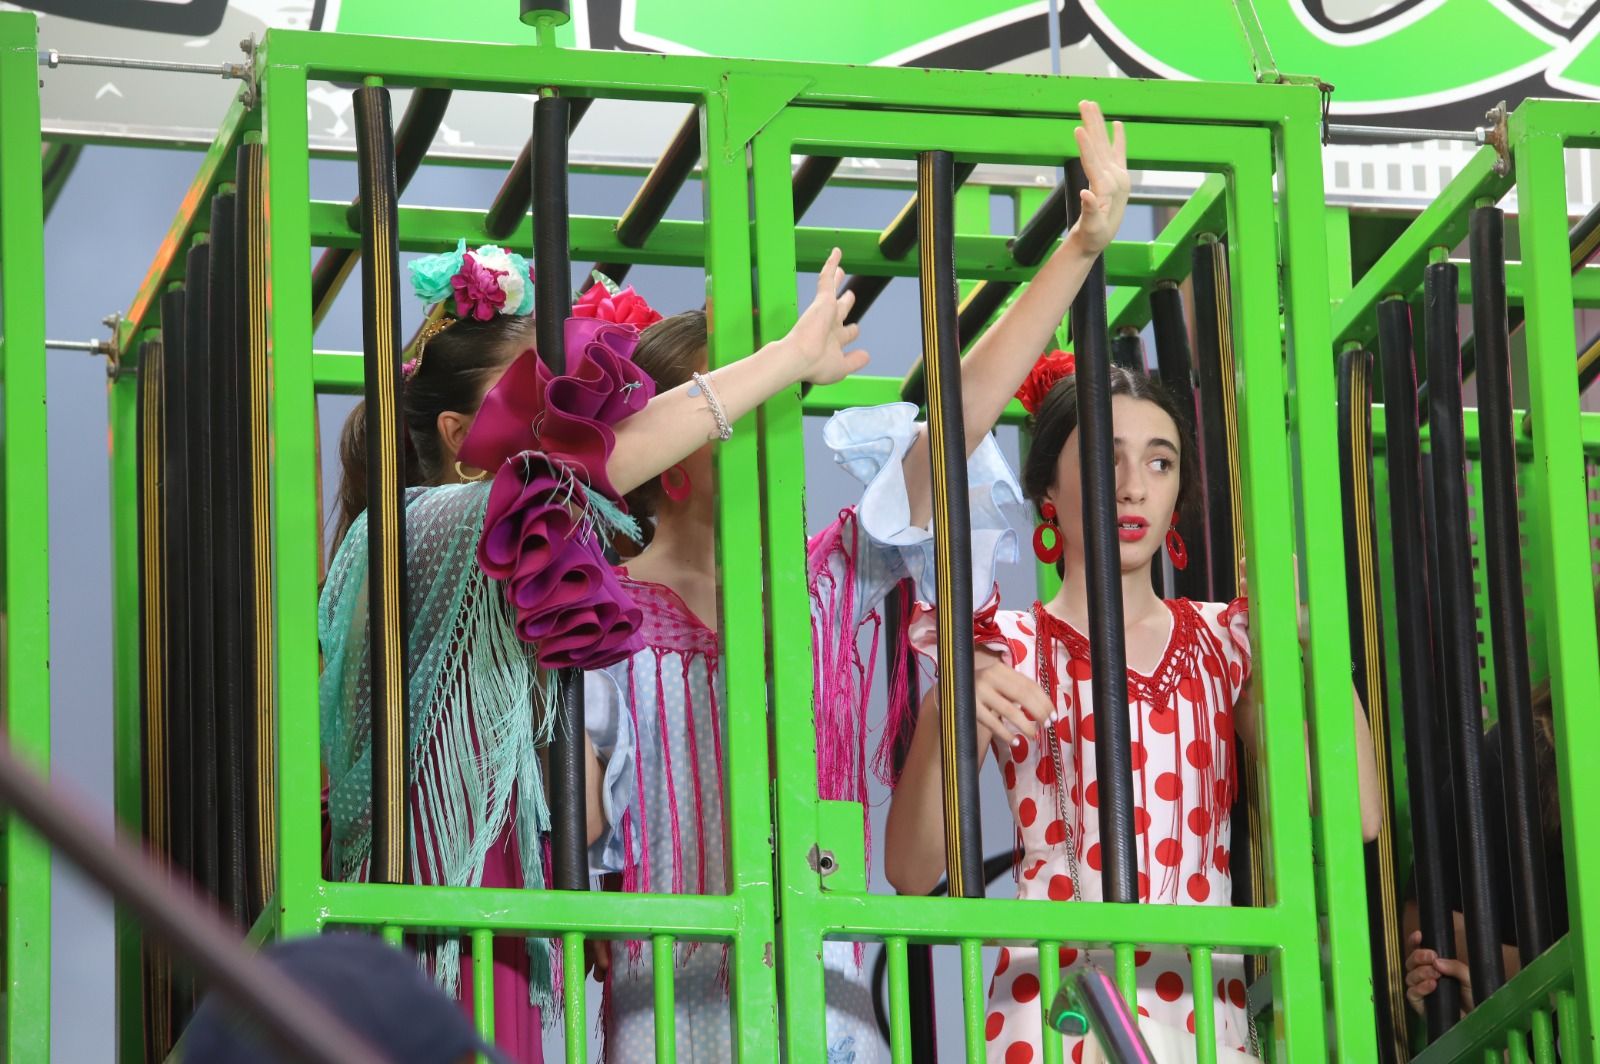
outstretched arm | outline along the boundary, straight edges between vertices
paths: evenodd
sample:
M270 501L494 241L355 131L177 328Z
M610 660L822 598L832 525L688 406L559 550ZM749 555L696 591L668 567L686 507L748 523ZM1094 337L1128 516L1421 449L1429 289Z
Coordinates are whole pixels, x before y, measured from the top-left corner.
M1083 122L1074 132L1090 188L1081 191L1081 212L1071 231L990 330L983 333L963 360L961 380L965 437L969 456L989 433L1047 345L1080 290L1092 266L1117 233L1132 187L1126 166L1125 135L1120 121L1110 134L1097 104L1085 100L1081 105ZM913 526L925 526L931 517L931 477L929 445L926 431L906 455L904 466Z
M841 252L836 247L819 275L816 297L787 335L746 357L707 375L731 425L773 395L800 382L831 384L866 366L869 357L864 350L845 351L858 335L859 327L843 323L854 300L853 293L839 294L844 275L839 266ZM625 494L677 464L714 438L717 426L705 395L689 396L692 382L653 397L645 408L616 425L616 443L607 465L608 478L619 494Z

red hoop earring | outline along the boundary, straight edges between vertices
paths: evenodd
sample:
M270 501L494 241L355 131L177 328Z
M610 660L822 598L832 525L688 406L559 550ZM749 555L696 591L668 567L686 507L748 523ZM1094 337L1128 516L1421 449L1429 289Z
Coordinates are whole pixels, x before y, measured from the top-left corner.
M1186 545L1177 527L1179 516L1175 511L1172 524L1165 538L1166 550L1175 570L1184 570L1188 563L1188 557Z
M1045 501L1039 509L1043 519L1036 527L1033 539L1033 547L1035 555L1041 563L1052 564L1060 559L1062 552L1062 544L1060 530L1056 523L1057 512L1052 503ZM1050 543L1046 544L1046 533L1050 533Z
M676 502L681 502L688 498L692 489L692 485L689 475L682 465L674 465L659 476L662 489L668 498ZM677 476L676 482L673 475Z

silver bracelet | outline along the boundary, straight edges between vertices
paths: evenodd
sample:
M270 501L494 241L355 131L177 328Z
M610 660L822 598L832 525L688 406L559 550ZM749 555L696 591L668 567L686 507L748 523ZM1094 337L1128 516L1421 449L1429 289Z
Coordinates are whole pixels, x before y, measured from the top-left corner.
M704 394L711 413L716 423L716 433L707 438L725 442L732 437L732 428L727 418L726 413L707 376L697 371L691 374L693 385L687 393L691 397L697 394Z

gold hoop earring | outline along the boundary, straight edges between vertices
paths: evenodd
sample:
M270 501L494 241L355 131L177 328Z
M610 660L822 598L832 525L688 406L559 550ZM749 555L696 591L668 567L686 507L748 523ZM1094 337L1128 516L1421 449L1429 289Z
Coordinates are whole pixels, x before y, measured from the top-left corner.
M464 470L461 462L457 460L454 464L455 471L458 477L462 482L471 483L480 481L486 478L489 473L485 470L480 470L474 475L468 475Z

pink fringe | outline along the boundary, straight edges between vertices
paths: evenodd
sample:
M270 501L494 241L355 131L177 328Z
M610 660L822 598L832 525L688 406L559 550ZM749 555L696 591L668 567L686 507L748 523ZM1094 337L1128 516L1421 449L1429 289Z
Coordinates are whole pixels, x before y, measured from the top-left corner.
M706 845L703 802L704 798L695 723L695 716L689 678L690 662L684 657L682 664L687 743L695 794L695 828L697 845L699 850L697 893L702 895L706 894ZM689 952L694 952L692 943ZM682 859L675 854L675 860Z
M659 733L662 739L661 750L668 798L672 840L672 848L674 856L671 893L684 894L684 883L681 858L682 846L678 805L673 771L669 737L670 733L666 712L664 684L661 667L661 655L658 650L655 654L656 662L656 690ZM692 708L687 713L692 716Z
M892 788L898 785L899 775L894 766L895 752L908 742L915 729L916 711L912 689L912 667L914 654L911 646L910 633L914 602L913 583L905 579L896 588L898 625L887 636L893 649L886 717L882 733L872 761L872 770L879 781Z
M638 867L642 882L642 893L652 893L648 833L648 822L644 815L645 789L643 774L643 762L642 751L636 751L635 762L637 791L641 821L638 826L640 847ZM635 736L640 735L637 707L638 703L634 659L630 659L628 671L628 705ZM642 950L642 944L631 944L630 951ZM633 887L638 888L639 884L636 878ZM634 867L630 861L629 872Z

